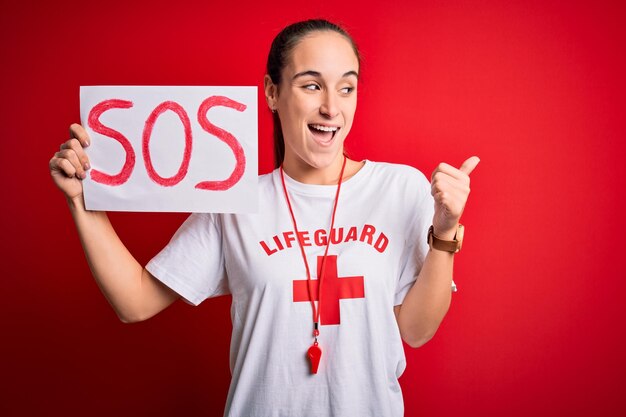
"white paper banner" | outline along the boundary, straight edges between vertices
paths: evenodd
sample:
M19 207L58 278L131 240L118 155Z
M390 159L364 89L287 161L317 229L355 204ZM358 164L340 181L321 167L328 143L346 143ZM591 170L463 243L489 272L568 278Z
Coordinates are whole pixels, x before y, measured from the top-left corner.
M257 108L257 87L90 86L80 88L81 120L92 142L86 149L92 167L83 183L86 208L90 210L194 212L254 212L257 208L258 153Z

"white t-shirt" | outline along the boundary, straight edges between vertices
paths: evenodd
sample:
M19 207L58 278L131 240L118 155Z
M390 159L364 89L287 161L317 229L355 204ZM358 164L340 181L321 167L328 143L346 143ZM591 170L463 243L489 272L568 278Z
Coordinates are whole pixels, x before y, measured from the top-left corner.
M398 417L403 415L402 393L398 380L405 368L405 357L393 307L401 303L418 275L428 250L427 231L432 222L434 206L429 182L420 171L407 166L367 161L362 169L342 184L323 285L319 343L323 352L317 375L311 374L306 352L312 343L313 317L306 284L306 272L285 198L278 169L261 177L258 214L192 214L180 228L169 243L146 267L151 273L195 306L209 297L232 293L231 315L233 327L230 354L232 378L225 411L225 416L347 416ZM324 250L337 185L328 186L302 184L285 175L286 184L315 285Z

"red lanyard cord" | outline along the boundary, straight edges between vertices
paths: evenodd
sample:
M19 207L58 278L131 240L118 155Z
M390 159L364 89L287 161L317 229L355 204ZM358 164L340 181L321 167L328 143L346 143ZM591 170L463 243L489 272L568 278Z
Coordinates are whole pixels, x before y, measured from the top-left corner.
M316 340L319 333L318 326L320 317L322 298L322 289L325 270L325 265L331 240L331 234L333 229L340 191L347 159L344 154L344 158L337 187L331 218L330 228L327 234L327 241L321 267L321 272L318 278L318 304L317 309L312 295L312 283L310 270L303 244L301 240L294 212L289 197L284 177L284 173L282 163L280 167L281 179L286 200L290 213L298 243L305 266L307 275L307 286L309 295L309 299L312 307L314 327L314 335Z

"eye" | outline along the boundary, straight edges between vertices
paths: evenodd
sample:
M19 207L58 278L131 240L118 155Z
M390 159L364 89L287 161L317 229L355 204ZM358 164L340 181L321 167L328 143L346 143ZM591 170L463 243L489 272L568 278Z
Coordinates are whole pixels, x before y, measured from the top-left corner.
M310 83L312 84L307 84L303 86L304 89L312 91L316 90L320 90L320 86L314 83Z
M340 93L345 94L343 95L348 95L354 91L356 89L353 87L345 87L341 89L340 88Z

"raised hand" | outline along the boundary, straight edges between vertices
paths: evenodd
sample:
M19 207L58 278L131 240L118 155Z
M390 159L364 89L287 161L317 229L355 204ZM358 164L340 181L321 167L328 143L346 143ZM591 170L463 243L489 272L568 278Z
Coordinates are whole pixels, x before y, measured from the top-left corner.
M446 163L440 163L431 175L431 192L435 201L435 212L433 218L434 235L446 240L453 240L459 220L464 210L470 191L470 174L481 160L477 156L472 156L465 161L458 169Z
M70 127L70 139L65 142L60 146L60 150L54 154L49 163L50 174L54 182L61 191L65 194L68 199L75 199L82 196L83 190L82 179L86 178L86 172L90 167L88 158L83 148L89 145L89 139L86 131L80 124L72 124Z

